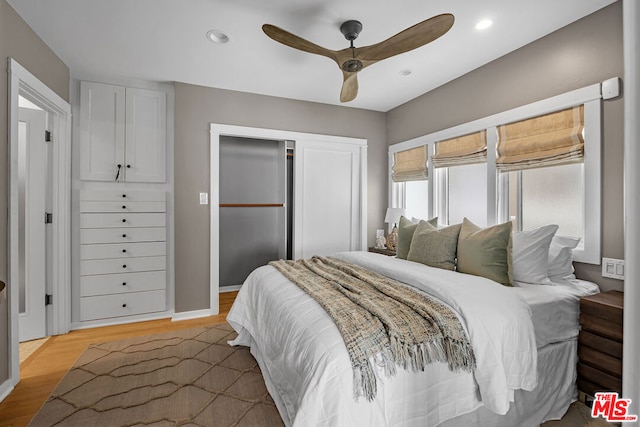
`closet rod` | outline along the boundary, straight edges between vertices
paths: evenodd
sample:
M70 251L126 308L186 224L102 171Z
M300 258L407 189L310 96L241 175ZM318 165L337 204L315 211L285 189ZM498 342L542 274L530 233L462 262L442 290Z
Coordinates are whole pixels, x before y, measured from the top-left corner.
M219 207L284 207L284 204L219 204Z

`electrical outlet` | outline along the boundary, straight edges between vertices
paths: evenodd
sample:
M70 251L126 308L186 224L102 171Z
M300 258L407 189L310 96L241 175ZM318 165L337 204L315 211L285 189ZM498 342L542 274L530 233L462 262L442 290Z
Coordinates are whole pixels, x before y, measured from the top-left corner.
M624 260L607 258L602 258L602 276L616 279L620 280L624 280Z

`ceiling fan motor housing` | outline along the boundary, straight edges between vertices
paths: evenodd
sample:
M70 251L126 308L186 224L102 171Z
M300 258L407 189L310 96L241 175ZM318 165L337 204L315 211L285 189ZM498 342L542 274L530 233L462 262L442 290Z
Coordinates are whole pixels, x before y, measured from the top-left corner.
M354 20L347 20L340 26L340 30L347 40L352 41L356 39L362 30L362 25L360 21Z

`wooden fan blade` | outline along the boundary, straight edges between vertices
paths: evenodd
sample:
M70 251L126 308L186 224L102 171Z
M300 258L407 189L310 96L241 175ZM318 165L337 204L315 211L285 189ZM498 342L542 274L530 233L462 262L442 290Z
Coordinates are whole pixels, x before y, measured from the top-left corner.
M267 36L276 41L287 46L306 52L319 55L325 56L337 62L335 51L320 46L280 28L270 24L264 24L262 27L263 31Z
M408 28L389 38L379 43L373 45L357 48L356 58L369 61L379 61L418 48L435 40L445 34L453 25L455 17L451 14L441 14L428 19Z
M345 102L349 102L356 98L358 92L358 88L357 73L351 73L343 71L343 77L344 79L340 95L340 101L344 103Z

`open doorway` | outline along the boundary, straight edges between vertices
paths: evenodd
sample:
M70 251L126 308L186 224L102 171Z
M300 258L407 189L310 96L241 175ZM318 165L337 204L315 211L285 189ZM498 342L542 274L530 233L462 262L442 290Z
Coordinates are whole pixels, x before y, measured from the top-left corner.
M69 104L13 59L9 57L9 159L9 223L8 231L9 249L7 289L8 293L9 324L8 337L10 375L8 381L0 386L0 396L19 382L19 341L68 332L70 327L70 165L71 109Z

